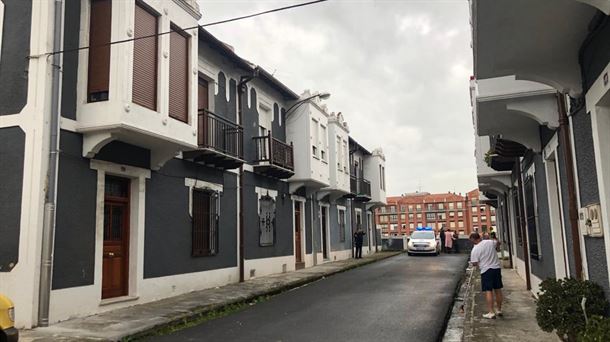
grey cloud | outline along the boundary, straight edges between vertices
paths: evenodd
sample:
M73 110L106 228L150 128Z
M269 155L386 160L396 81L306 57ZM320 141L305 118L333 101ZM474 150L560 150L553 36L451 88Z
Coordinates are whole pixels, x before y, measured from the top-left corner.
M211 32L234 47L241 56L263 66L299 94L304 89L331 91L332 96L328 101L329 109L344 112L356 140L370 148L383 147L387 157L389 194L415 191L420 183L425 191L439 192L450 191L466 192L476 186L472 128L468 87L468 77L472 68L467 1L334 1L209 28ZM202 23L287 5L299 1L211 1L199 0L204 15Z

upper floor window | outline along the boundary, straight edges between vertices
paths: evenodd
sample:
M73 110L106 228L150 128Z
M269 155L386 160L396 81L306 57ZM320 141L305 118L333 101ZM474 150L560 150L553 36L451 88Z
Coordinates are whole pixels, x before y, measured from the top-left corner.
M400 205L400 211L402 212L406 212L406 206L404 205Z
M337 165L337 169L340 171L344 170L343 169L343 152L342 148L341 143L342 140L340 136L337 136L336 139L336 151Z
M438 209L440 210L444 210L444 204L443 203L439 203L438 205Z
M91 0L89 39L88 60L87 102L93 102L104 101L108 100L109 96L110 51L111 33L111 24L112 0Z
M463 212L461 211L458 212L458 217L463 217Z
M319 143L320 149L320 157L322 161L326 161L326 155L327 135L327 130L326 126L322 125L320 125L320 139Z
M410 212L413 211L413 205L409 205L408 208Z
M392 205L391 207L390 205L390 212L394 213L395 211L396 213L396 206Z
M172 24L170 36L169 79L169 116L177 120L188 123L189 79L189 36L183 30Z
M218 234L219 222L218 197L217 193L213 192L193 189L192 198L192 256L210 256L218 253L218 242L219 238Z
M132 102L156 111L157 105L157 61L158 49L157 44L158 18L157 14L153 13L136 1L135 9L134 32L134 45L132 95Z
M318 152L319 132L319 127L318 122L317 120L312 118L311 123L311 130L312 138L311 136L312 142L312 155L317 158L318 158Z
M454 204L455 203L452 202L448 203L448 206L449 210L453 210L454 208Z
M463 206L462 202L457 202L457 207L458 209L462 209L463 207Z

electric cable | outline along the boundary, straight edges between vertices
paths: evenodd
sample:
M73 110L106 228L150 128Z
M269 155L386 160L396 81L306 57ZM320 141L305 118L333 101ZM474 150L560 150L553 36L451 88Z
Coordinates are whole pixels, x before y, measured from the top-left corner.
M329 0L316 0L287 6L286 6L264 11L238 17L231 18L209 23L186 28L180 28L179 31L170 29L170 31L137 37L130 38L97 45L92 46L88 46L49 52L30 56L27 58L33 58L48 57L53 55L73 52L77 52L93 48L99 48L128 42L170 34L173 32L184 31L201 28L227 23L259 16L271 13L302 7L328 1Z

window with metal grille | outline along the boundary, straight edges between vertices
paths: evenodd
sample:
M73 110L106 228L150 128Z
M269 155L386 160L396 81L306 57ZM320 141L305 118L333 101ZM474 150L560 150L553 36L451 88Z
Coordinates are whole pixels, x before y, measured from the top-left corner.
M339 240L342 242L346 241L345 240L346 234L345 229L346 225L345 216L345 210L343 209L338 209L339 233Z
M219 229L219 207L218 195L216 192L193 189L192 198L192 256L211 256L218 253Z
M273 198L269 196L264 196L259 199L259 246L273 246L275 242L275 223L276 207L275 202Z
M538 219L536 202L535 197L536 192L534 180L532 176L528 176L525 181L524 185L525 201L525 210L527 226L527 232L529 251L532 258L536 260L540 258L539 242L537 224Z
M88 61L88 70L87 101L90 102L107 101L109 96L110 49L111 31L111 15L112 9L111 0L91 0L89 40Z
M188 45L189 41L189 37L183 30L172 24L170 36L170 50L169 91L169 116L179 121L188 122L188 92L189 88L188 86L189 74L188 76L189 50Z
M132 101L151 110L156 110L157 106L157 61L158 49L157 44L158 16L148 9L138 1L135 6L134 36L135 40L133 45L134 49L133 64Z

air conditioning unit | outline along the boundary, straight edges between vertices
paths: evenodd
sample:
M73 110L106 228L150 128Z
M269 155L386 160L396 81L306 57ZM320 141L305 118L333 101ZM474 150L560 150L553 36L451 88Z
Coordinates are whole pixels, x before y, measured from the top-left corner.
M582 234L592 237L603 237L603 228L601 208L600 204L592 204L579 209L579 227Z

